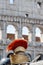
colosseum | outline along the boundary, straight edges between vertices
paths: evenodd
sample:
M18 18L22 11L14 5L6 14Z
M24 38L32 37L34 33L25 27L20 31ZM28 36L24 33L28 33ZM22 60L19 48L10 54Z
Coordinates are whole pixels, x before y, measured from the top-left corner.
M6 46L13 40L18 38L22 38L27 40L28 42L28 47L26 53L30 54L31 58L33 59L34 58L39 54L43 54L43 0L0 0L0 59L4 57L6 57L6 53L5 49L6 51Z

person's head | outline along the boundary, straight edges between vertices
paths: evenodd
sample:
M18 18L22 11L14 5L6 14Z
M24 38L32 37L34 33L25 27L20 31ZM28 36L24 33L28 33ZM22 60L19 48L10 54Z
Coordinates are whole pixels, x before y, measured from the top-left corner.
M11 62L12 63L16 64L17 63L25 62L29 60L28 59L24 52L26 51L27 47L27 41L23 39L17 39L15 40L8 45L7 48L7 52L10 52L8 54L10 58Z

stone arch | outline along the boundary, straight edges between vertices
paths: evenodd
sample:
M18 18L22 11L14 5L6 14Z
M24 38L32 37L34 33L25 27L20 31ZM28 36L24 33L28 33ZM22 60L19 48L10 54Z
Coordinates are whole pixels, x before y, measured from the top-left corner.
M12 25L8 25L7 28L7 33L10 33L15 34L15 30L16 30L14 26Z
M22 34L27 35L28 35L29 30L28 29L25 25L22 30Z
M41 42L41 31L39 27L36 27L35 34L35 41L37 42Z
M22 29L22 34L23 38L27 40L28 42L28 33L29 31L27 27L25 25Z
M32 28L32 26L33 25L29 24L25 23L27 24L23 23L22 25L22 29L23 27L27 27L29 30L30 32ZM30 26L31 26L31 27L30 28Z
M24 39L28 40L29 42L31 42L31 31L30 31L31 30L29 26L26 26L24 25L24 26L22 26L22 35L24 37ZM24 31L26 31L26 32L23 32L23 28L26 28ZM26 31L26 29L28 30ZM27 32L27 33L26 33ZM27 38L27 39L26 39Z
M14 26L16 30L18 30L19 24L18 24L14 22L13 23L11 22L7 22L7 27L9 25L13 25Z
M16 38L15 34L16 36L16 30L15 26L9 24L7 27L7 38L10 38L12 40Z
M41 32L40 35L41 33L40 39L41 41L39 42L43 42L43 25L36 25L36 28L37 26L40 30Z

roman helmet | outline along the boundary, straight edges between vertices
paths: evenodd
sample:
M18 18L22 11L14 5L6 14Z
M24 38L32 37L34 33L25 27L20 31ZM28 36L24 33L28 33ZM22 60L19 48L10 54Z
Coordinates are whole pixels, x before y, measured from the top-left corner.
M13 41L7 46L7 48L6 49L8 53L8 57L10 57L10 60L12 64L19 64L24 62L28 62L29 60L30 59L26 56L25 52L27 48L28 44L26 40L22 39L17 39Z

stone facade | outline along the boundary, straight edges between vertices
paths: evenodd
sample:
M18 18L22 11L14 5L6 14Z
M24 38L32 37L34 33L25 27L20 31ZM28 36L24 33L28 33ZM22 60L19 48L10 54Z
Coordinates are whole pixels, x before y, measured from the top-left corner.
M0 46L0 60L1 58L6 56L6 51L5 53L6 47L12 40L7 39L7 32L6 32L8 24L9 25L13 25L15 27L17 34L17 38L22 38L22 28L25 26L29 29L32 36L31 39L31 43L28 38L28 46L30 47L28 47L26 52L30 54L33 60L33 58L34 58L39 54L43 54L43 42L39 41L36 41L37 36L36 38L35 35L36 31L35 31L37 27L40 28L41 32L41 37L43 40L43 5L42 0L13 0L13 2L11 5L10 0L0 0L0 29L1 33ZM16 39L16 35L14 38ZM39 3L38 4L38 2L39 2ZM40 3L42 4L39 4Z

